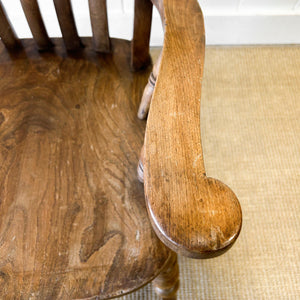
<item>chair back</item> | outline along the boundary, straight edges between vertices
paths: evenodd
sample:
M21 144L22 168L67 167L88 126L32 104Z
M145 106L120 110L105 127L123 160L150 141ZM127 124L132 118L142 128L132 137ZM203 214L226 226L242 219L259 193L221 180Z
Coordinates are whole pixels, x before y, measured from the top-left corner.
M149 44L151 27L152 13L152 2L149 0L135 0L134 19L134 25L131 54L131 64L133 69L139 69L148 64L150 60L149 53ZM108 27L107 7L106 0L88 0L91 20L93 45L94 50L98 52L107 53L111 51L110 39ZM61 30L65 46L68 51L74 51L79 49L84 46L78 34L70 0L53 0L59 25ZM22 5L23 10L34 39L39 49L44 50L50 49L53 45L49 37L41 15L37 0L20 0ZM2 3L0 0L0 37L5 46L11 50L20 49L21 43L13 28L13 20L9 20Z

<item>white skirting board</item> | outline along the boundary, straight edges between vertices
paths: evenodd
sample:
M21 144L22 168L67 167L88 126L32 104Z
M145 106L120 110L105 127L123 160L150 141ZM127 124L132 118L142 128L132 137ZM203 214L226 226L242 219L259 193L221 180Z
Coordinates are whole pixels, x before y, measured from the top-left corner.
M220 15L209 15L205 17L206 39L207 44L216 45L232 45L255 44L300 44L300 14L276 15L270 15L258 14L256 15L228 15L224 16Z

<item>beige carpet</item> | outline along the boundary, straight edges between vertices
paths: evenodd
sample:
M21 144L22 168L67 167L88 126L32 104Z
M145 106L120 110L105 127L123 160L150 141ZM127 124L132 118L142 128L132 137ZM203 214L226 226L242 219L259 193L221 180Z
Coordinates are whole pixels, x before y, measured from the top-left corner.
M231 250L224 255L215 259L198 261L180 257L181 283L178 299L192 300L201 299L300 299L300 47L216 47L207 49L206 53L205 72L202 97L201 128L207 174L223 181L234 190L240 201L243 212L243 227L240 237ZM149 285L137 292L123 298L127 300L136 299L157 299ZM156 56L157 50L152 52Z

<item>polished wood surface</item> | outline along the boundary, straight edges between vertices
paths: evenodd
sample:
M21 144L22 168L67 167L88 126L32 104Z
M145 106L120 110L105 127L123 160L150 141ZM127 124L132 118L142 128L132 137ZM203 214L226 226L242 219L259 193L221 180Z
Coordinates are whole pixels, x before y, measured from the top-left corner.
M93 49L91 39L83 40L86 47L80 51L67 53L61 40L54 40L55 47L51 51L39 53L33 40L24 42L24 50L11 54L1 44L0 49L0 162L0 299L83 299L87 298L102 299L127 293L147 283L159 274L169 256L169 251L154 234L146 210L142 185L137 181L136 166L143 141L145 123L136 117L137 106L151 69L136 73L131 73L130 60L131 51L130 42L112 40L112 54L97 54Z
M14 48L18 48L19 44L15 33L8 19L6 14L5 9L2 4L2 1L0 1L0 36L3 43L5 44L7 48L13 49Z
M99 52L108 53L110 52L110 41L108 27L107 9L106 0L89 0L89 8L90 12L92 29L93 33L93 41L95 50Z
M161 52L158 58L153 67L153 71L151 73L149 77L148 82L144 90L143 94L137 115L139 119L143 120L147 117L155 86L158 75L160 65L162 56L162 52Z
M152 13L152 4L150 0L135 0L134 19L134 27L132 43L132 49L131 64L133 70L138 70L147 66L148 66L151 60L149 53L149 45L151 29Z
M149 42L153 4L147 0L136 0L133 38L131 42L109 39L105 1L89 1L94 38L79 38L75 23L70 0L53 0L64 39L53 39L54 47L50 48L50 42L43 24L36 0L22 0L22 5L37 45L48 52L38 52L33 40L18 41L0 3L0 36L8 49L23 44L19 51L9 51L0 44L0 160L2 164L0 170L0 298L11 299L21 298L26 299L104 299L125 294L142 286L158 276L155 282L157 292L163 298L174 299L178 285L178 268L176 255L161 243L157 236L173 251L194 258L215 257L230 248L238 236L241 229L242 214L238 199L227 186L215 179L206 177L200 138L200 102L204 55L204 29L202 13L196 0L152 0L160 13L165 32L163 52L154 66L144 94L143 90L150 72ZM137 110L139 118L144 119L149 112L146 133L145 122L136 119ZM142 146L142 152L137 175L136 166ZM137 180L144 181L146 201L145 205L143 187ZM142 101L138 112L138 102L143 94ZM142 70L136 74L131 70ZM157 235L152 230L150 221Z
M39 49L43 50L48 48L52 46L52 44L49 38L44 25L39 8L37 1L38 0L21 0L22 7L32 34L39 48Z
M53 0L54 2L55 8L59 23L62 34L65 44L66 48L69 50L75 50L79 48L80 48L81 44L80 38L79 37L77 31L73 14L70 0Z
M155 291L158 296L163 299L175 300L176 298L176 294L179 287L179 269L177 257L177 253L171 252L171 254L163 270L159 275L159 276L154 279L153 283Z
M197 258L204 258L217 256L229 249L237 238L241 229L242 218L241 207L234 193L226 185L215 179L206 177L201 144L200 129L200 110L201 82L203 73L205 40L203 16L197 1L154 0L153 2L160 11L165 27L165 34L163 52L159 72L151 102L147 125L145 140L143 173L147 206L152 225L160 239L171 249L186 256Z

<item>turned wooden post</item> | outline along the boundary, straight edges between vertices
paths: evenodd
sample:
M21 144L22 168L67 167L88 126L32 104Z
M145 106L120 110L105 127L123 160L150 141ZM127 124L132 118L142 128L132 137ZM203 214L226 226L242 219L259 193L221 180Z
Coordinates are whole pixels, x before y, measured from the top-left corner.
M108 53L111 51L111 47L109 33L108 25L107 8L106 0L89 0L89 7L91 19L91 23L93 35L93 43L95 51L99 52Z
M5 45L6 47L11 49L16 48L18 48L20 45L19 41L12 26L11 25L6 13L5 9L3 6L2 2L0 0L0 34L1 40Z
M144 172L143 174L144 168L144 145L141 150L140 157L137 169L137 175L138 179L142 184L144 181Z
M54 0L54 4L58 20L64 41L67 50L75 50L81 47L81 41L78 35L78 34L74 18L71 4L70 0Z
M153 282L154 288L157 295L163 299L175 300L177 298L176 295L177 291L179 287L179 268L177 259L177 255L175 252L171 252L171 254L167 262L165 267L161 273L159 275Z
M21 0L21 4L26 18L31 31L34 38L40 50L44 50L49 48L53 46L52 43L49 38L43 21L42 18L37 0Z
M133 37L131 45L131 66L132 70L139 70L147 66L151 63L151 59L149 53L149 46L151 29L152 17L152 8L153 6L151 1L147 0L135 0L134 17L134 24Z
M155 85L159 70L162 55L161 52L157 60L153 67L153 71L151 73L149 77L148 82L144 90L138 112L138 118L141 119L145 119L147 116L149 109Z

